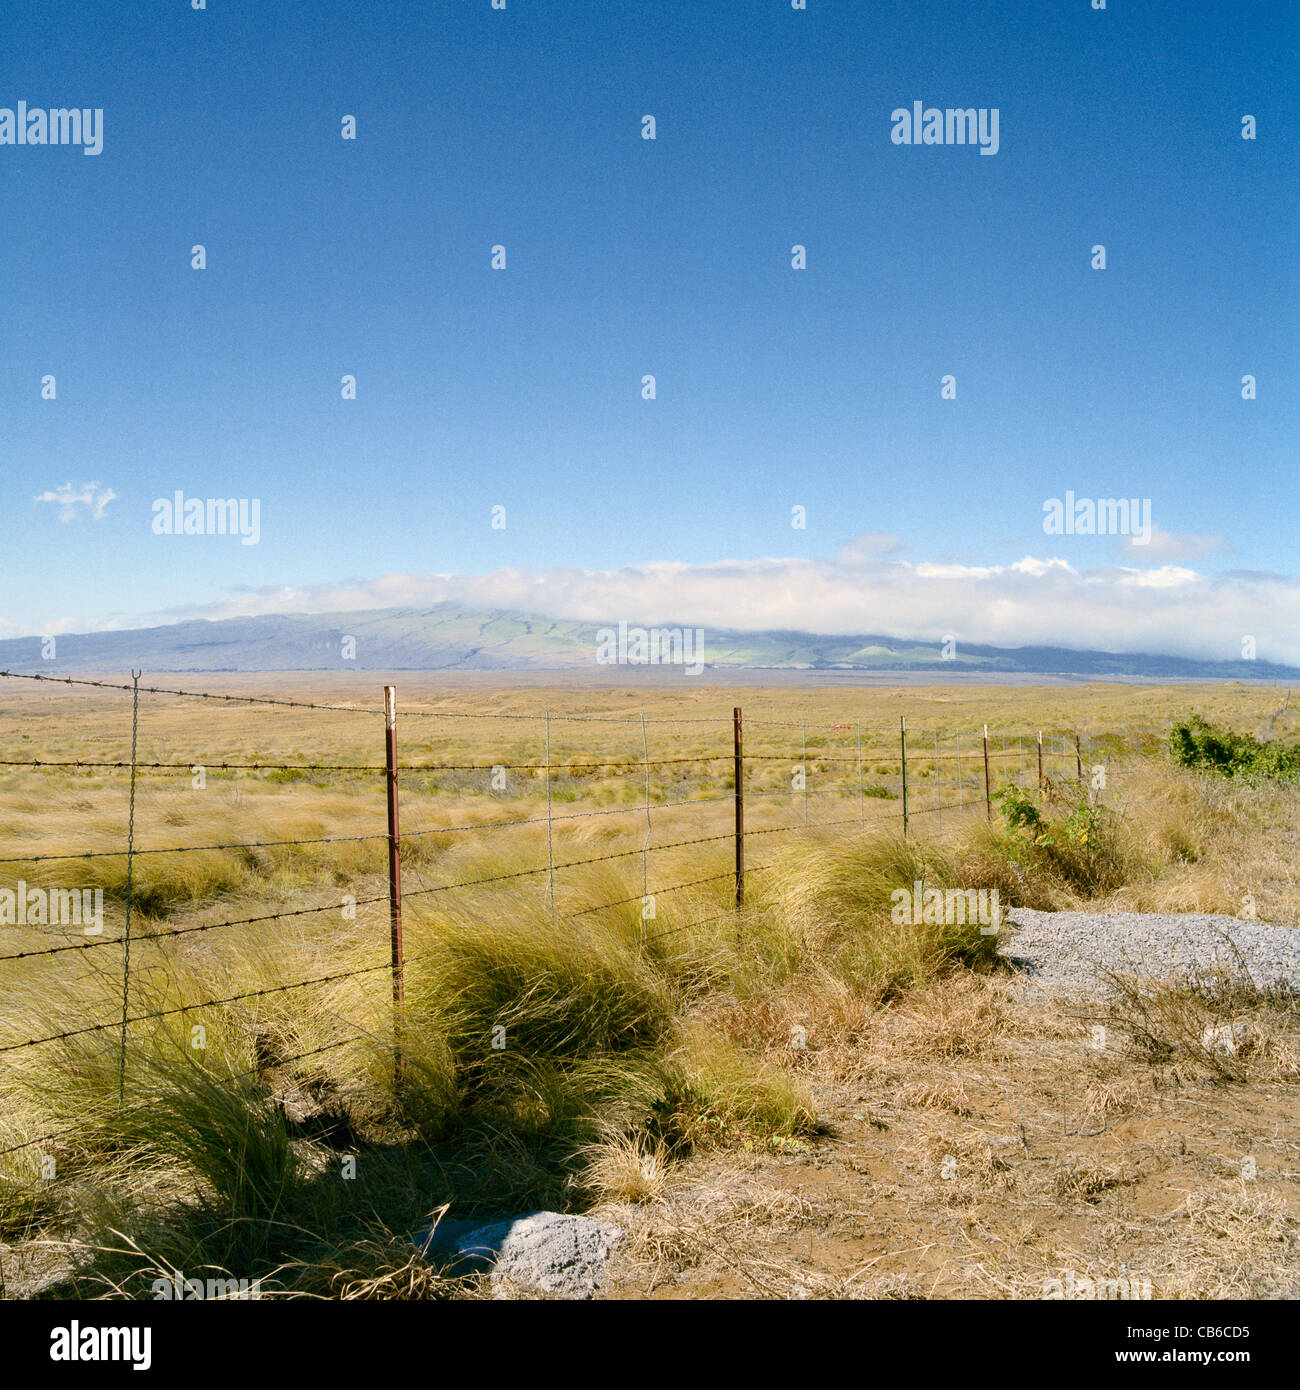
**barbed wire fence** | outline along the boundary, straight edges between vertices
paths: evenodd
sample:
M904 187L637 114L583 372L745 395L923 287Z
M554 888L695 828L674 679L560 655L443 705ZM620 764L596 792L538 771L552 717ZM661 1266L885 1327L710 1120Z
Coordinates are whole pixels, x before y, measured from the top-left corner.
M393 1069L397 1085L404 1073L403 1025L406 965L403 929L403 901L545 878L548 910L557 924L640 903L642 946L721 920L744 907L747 878L772 866L746 863L746 842L773 835L891 828L909 837L914 816L934 816L936 830L982 808L991 821L996 790L1002 786L1035 787L1044 796L1064 781L1085 785L1084 751L1079 734L1038 735L1026 751L1023 735L990 733L986 725L975 738L937 728L909 748L907 719L899 718L896 752L879 726L869 728L865 748L863 721L829 723L744 717L738 706L730 715L667 717L402 708L401 720L476 721L541 724L542 761L400 761L396 687L385 686L382 704L372 707L144 685L135 671L130 684L0 670L2 680L39 682L129 694L131 705L130 758L0 758L0 767L48 772L87 770L127 773L129 782L125 848L0 855L0 865L71 864L125 858L124 933L0 953L0 965L113 948L121 952L121 1010L111 1019L0 1043L0 1056L118 1029L118 1105L125 1106L129 1029L136 1025L384 972L391 976ZM387 892L218 920L152 928L133 940L152 945L215 932L388 904L388 951L374 964L152 1010L131 1012L135 864L141 858L382 842L387 852ZM189 845L137 846L137 781L139 774L205 776L208 771L297 776L320 773L382 778L388 829L369 834L227 840ZM351 716L384 724L384 762L152 761L137 757L141 695ZM401 830L402 782L448 774L488 774L494 791L504 790L507 774L531 774L542 783L546 813ZM414 855L403 861L402 841L545 826L546 863L473 878L427 884ZM559 913L556 908L556 876L568 870L640 857L641 892ZM556 831L618 815L644 821L640 846L556 861ZM661 931L649 931L660 897L729 880L729 908ZM651 888L651 854L731 844L730 868ZM564 756L553 737L553 726L626 726L640 754ZM568 782L598 773L636 776L640 792L627 805L558 812L555 807L577 799ZM654 844L655 812L687 809L731 810L729 828ZM701 751L651 758L650 730L669 726L723 737ZM746 810L785 801L796 818L778 825L746 824ZM281 1067L368 1038L364 1032L274 1060ZM831 798L857 804L850 816L814 817L811 804ZM654 769L674 769L681 797L655 796ZM62 1129L0 1150L2 1156L63 1137ZM26 884L22 881L18 916L26 917ZM403 886L403 867L418 886Z

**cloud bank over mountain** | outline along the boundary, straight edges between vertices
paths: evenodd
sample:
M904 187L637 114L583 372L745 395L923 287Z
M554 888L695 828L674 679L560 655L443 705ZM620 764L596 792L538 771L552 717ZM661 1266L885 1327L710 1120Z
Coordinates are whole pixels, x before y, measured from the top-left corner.
M1028 556L1012 564L979 565L898 559L896 538L868 535L845 546L834 561L776 558L695 564L656 562L610 570L560 569L538 571L504 568L476 575L396 573L321 585L269 587L234 591L214 603L151 614L152 623L296 613L331 613L451 603L470 609L530 612L585 622L671 623L738 631L795 630L823 635L868 632L1009 646L1046 645L1079 649L1158 653L1213 660L1239 660L1250 637L1261 660L1300 665L1300 578L1247 570L1208 573L1171 562L1144 568L1117 564L1079 570L1061 558Z

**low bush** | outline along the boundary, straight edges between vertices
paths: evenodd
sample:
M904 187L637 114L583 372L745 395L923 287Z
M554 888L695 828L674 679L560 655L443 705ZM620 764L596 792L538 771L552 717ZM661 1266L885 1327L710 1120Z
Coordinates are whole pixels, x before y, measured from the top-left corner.
M1248 734L1238 733L1211 723L1196 714L1173 724L1168 738L1171 758L1180 766L1213 772L1226 777L1253 777L1271 779L1293 778L1300 774L1300 745L1288 746L1264 742Z

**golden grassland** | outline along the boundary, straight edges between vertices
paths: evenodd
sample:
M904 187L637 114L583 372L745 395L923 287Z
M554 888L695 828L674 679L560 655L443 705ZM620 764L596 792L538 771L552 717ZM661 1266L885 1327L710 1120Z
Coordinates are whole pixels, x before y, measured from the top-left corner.
M999 888L1005 905L1218 912L1300 924L1295 788L1214 780L1171 767L1161 750L1170 721L1194 710L1247 732L1294 737L1280 691L1253 686L711 686L688 680L616 688L505 677L398 673L405 935L404 1077L394 1077L380 676L302 674L149 678L143 683L364 707L366 714L141 696L138 749L136 790L129 1018L121 1053L126 857L47 858L123 849L129 780L123 769L6 767L0 800L0 887L102 888L105 928L0 927L0 1080L0 1260L11 1295L40 1288L141 1296L156 1269L216 1267L288 1295L473 1297L477 1283L423 1267L408 1238L431 1213L492 1214L543 1205L612 1211L626 1228L620 1296L1032 1296L1054 1269L1147 1268L1160 1296L1275 1295L1296 1249L1296 1142L1282 1120L1297 1082L1296 1020L1287 1000L1139 992L1116 1006L1107 1049L1086 1045L1096 1018L1024 997L977 929L895 926L889 892L915 882ZM0 757L117 762L130 756L129 695L9 680L0 689ZM1035 851L985 815L979 731L989 724L995 781L1036 787L1036 734L1046 738L1047 815L1063 826L1086 800L1074 781L1074 734L1103 815L1093 841ZM748 884L743 913L731 904L732 705L745 709ZM1257 1040L1233 1072L1198 1048L1196 1026L1227 1012ZM902 840L898 717L907 716L911 835ZM294 764L291 771L221 769L250 762Z

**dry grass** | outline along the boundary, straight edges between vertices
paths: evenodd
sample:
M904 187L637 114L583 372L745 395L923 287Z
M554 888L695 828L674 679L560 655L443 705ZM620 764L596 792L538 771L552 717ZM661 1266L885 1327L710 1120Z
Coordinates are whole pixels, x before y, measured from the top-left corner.
M832 1132L804 1154L754 1154L745 1166L722 1154L680 1167L661 1204L643 1208L621 1297L853 1297L1052 1298L1053 1281L1073 1280L1073 1295L1168 1298L1295 1297L1300 1208L1300 1142L1293 1123L1295 1090L1255 1075L1239 1081L1179 1079L1113 1045L1098 1056L1083 1022L1057 1007L1009 1005L1018 1026L999 1049L956 1060L896 1054L885 1071L812 1083ZM725 1217L725 1203L738 1201L737 1186L797 1197L801 1216L737 1226ZM707 1234L716 1221L728 1237L721 1246Z
M883 1031L887 1055L949 1060L995 1056L1003 1049L1005 1039L1015 1031L1015 1021L1004 992L976 978L960 976L952 980L940 980L917 991L885 1019Z
M374 838L138 857L133 870L132 1013L164 1016L130 1026L123 1109L117 1106L124 860L12 862L6 881L103 889L106 944L5 964L0 1045L104 1020L106 1030L4 1055L0 1150L54 1132L58 1137L0 1156L0 1230L36 1278L60 1276L96 1296L142 1296L159 1269L264 1277L268 1297L482 1297L480 1284L431 1271L407 1238L435 1209L484 1216L535 1205L617 1204L634 1231L629 1279L648 1267L654 1289L715 1265L753 1297L838 1297L1016 1293L1065 1260L1101 1258L1073 1243L1072 1215L1135 1199L1159 1164L1077 1146L1114 1140L1180 1087L1255 1097L1300 1077L1292 1004L1245 994L1173 996L1135 984L1108 1020L1127 1047L1098 1056L1080 1041L1081 1022L1030 1009L995 968L992 940L976 928L890 922L890 892L899 886L997 887L1005 905L1197 908L1297 921L1296 815L1285 793L1170 770L1157 758L1160 721L1187 712L1186 692L1155 688L834 690L606 690L415 677L402 682L403 708L476 708L487 720L402 719L403 761L480 767L402 774L408 970L404 1084L393 1082L382 798L371 772L219 773L218 760L373 764L382 752L380 718L145 701L140 757L183 765L139 780L137 846ZM860 709L867 780L892 787L896 716L973 730L986 719L1008 732L1084 730L1107 769L1105 847L1126 881L1099 897L1086 856L1037 858L1000 827L985 825L973 741L961 788L968 813L917 820L925 838L901 838L896 800L858 797L852 731L809 731L812 822L867 813L865 829L803 830L803 798L787 794L794 734L759 717L832 722ZM18 772L0 793L5 855L54 855L121 846L126 782L112 773ZM1239 1214L1226 1195L1191 1206L1147 1248L1153 1269L1180 1240L1200 1250L1169 1290L1246 1287L1228 1257L1249 1250L1264 1288L1292 1237L1287 1196L1276 1210L1249 1187ZM73 690L5 690L0 739L7 756L120 758L129 732L120 700ZM457 829L545 816L545 782L535 715L548 706L605 717L644 708L651 719L722 715L715 724L652 725L654 832L645 868L655 914L642 918L644 795L640 723L552 723L552 793L555 863L632 850L623 858L555 873L553 910L543 874L453 892L429 891L546 864L546 825ZM848 1268L790 1267L787 1242L813 1229L844 1233L872 1192L886 1208L900 1182L926 1223L927 1239L899 1233ZM698 1210L688 1177L713 1165L803 1173L860 1128L856 1157L873 1175L823 1198L771 1181ZM730 704L747 708L752 871L744 914L730 912L728 799ZM1198 688L1195 702L1207 716L1253 728L1276 704L1272 692ZM283 693L331 702L376 694L356 677L298 677ZM917 752L908 761L914 797L955 792L954 769ZM4 927L6 954L87 942L74 930ZM1107 1218L1151 1234L1168 1216L1116 1206ZM206 924L306 907L324 911L198 932ZM958 1228L984 1252L971 1264L945 1243ZM1043 1161L1033 1150L1050 1127L1066 1146ZM1059 1249L1045 1250L1025 1232L1049 1221ZM299 991L259 993L324 974L344 977ZM1226 1178L1207 1158L1192 1195ZM1063 790L1044 810L1062 823L1072 805ZM1230 1051L1205 1029L1240 1024ZM194 685L243 689L254 682L202 677ZM496 764L511 766L504 791L489 782ZM1241 1114L1242 1134L1263 1134L1262 1120ZM206 786L192 786L190 765L207 762ZM652 847L716 834L718 843ZM32 1252L60 1250L52 1270Z
M1253 1077L1276 1080L1298 1078L1295 1024L1298 999L1287 988L1259 989L1242 965L1229 971L1194 975L1171 982L1132 972L1108 974L1110 990L1106 1007L1099 1017L1122 1036L1131 1054L1146 1063L1169 1068L1174 1076L1193 1080L1244 1081Z
M932 1079L917 1079L904 1084L899 1092L899 1101L905 1106L919 1108L931 1108L943 1110L957 1116L970 1116L971 1104L962 1084Z
M1079 1200L1091 1201L1099 1195L1123 1184L1127 1181L1120 1167L1099 1162L1096 1158L1089 1156L1071 1156L1057 1166L1054 1176L1056 1196L1063 1201Z
M612 1129L600 1140L581 1152L583 1167L580 1177L581 1186L601 1202L645 1203L661 1198L667 1185L670 1154L667 1145L653 1136L628 1134Z

